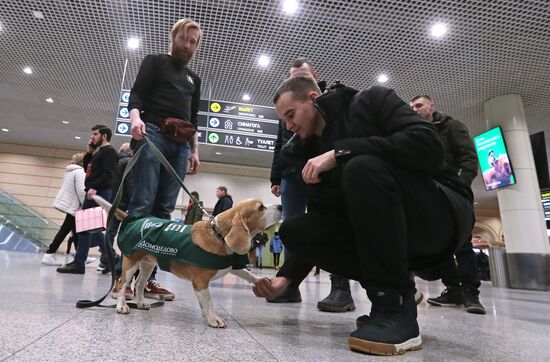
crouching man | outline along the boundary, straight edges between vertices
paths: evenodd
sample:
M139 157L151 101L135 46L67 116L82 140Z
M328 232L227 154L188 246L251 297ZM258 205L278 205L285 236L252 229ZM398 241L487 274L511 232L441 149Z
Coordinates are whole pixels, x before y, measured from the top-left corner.
M274 98L277 113L287 127L304 141L303 157L309 159L302 171L303 180L310 185L308 192L308 213L285 220L279 231L282 240L293 256L287 259L274 280L260 279L253 288L256 296L270 299L281 293L290 282L299 282L306 277L313 266L359 281L365 289L372 304L370 315L357 318L357 328L348 339L349 347L355 351L384 355L398 354L422 348L414 296L415 286L409 272L424 270L450 257L461 244L469 238L474 218L470 191L446 178L443 165L443 148L436 129L416 113L390 89L378 86L362 91L343 86L322 95L313 78L297 77L286 80L279 88ZM301 152L299 147L293 147L294 157Z

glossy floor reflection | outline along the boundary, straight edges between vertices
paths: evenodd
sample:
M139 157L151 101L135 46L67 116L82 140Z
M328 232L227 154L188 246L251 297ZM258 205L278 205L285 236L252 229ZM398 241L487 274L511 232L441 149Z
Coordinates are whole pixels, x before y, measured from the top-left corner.
M550 361L550 293L492 288L490 284L483 284L481 299L488 311L486 316L468 314L464 310L432 307L423 302L419 308L419 318L424 344L424 349L397 357L377 357L350 352L347 347L347 336L353 330L355 318L371 309L364 292L356 282L352 283L353 294L358 308L355 312L340 314L323 313L316 310L316 302L327 295L330 289L328 274L324 272L318 277L311 274L301 287L303 302L299 304L270 304L254 297L248 284L231 276L213 283L211 287L215 308L228 323L227 330L210 329L202 317L190 283L178 279L167 273L158 273L161 284L176 293L176 300L160 308L144 311L132 310L131 315L117 315L113 309L95 308L84 310L75 308L76 299L92 299L103 294L110 284L110 277L96 274L94 264L87 266L86 275L63 275L56 273L55 267L41 266L39 254L0 251L0 280L3 290L0 306L0 361L250 361L353 361L357 360L440 361ZM418 288L431 297L440 293L441 284L418 281ZM266 269L254 272L272 277L274 272Z

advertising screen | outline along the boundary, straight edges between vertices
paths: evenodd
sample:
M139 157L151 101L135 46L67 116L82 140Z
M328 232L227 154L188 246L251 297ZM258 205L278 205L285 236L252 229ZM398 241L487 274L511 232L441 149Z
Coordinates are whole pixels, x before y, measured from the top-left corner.
M481 134L474 137L474 142L486 190L492 190L515 184L516 182L512 167L509 158L504 138L500 127L496 127Z

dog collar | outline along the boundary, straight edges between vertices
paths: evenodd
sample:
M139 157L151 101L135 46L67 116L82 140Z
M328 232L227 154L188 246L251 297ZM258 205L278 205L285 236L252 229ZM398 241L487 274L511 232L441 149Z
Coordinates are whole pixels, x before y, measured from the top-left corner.
M216 220L215 218L211 220L211 223L212 229L218 238L225 242L224 238L221 234L217 229L217 225Z
M223 241L227 253L230 254L234 253L234 252L229 246L225 240L223 235L217 230L217 227L216 218L213 218L210 223L211 223L212 229L217 237L222 241Z

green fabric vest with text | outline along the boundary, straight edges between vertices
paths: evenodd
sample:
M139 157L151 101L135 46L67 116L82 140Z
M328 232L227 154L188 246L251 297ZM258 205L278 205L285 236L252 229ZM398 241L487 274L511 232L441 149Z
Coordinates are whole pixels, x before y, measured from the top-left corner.
M170 264L172 260L208 269L219 270L234 266L241 267L249 263L247 255L232 254L224 256L214 254L204 250L192 242L191 235L192 225L186 225L179 222L151 217L145 217L139 215L129 215L122 223L118 238L118 245L123 255L129 256L135 251L143 251L157 257L160 268L166 271L170 271Z

